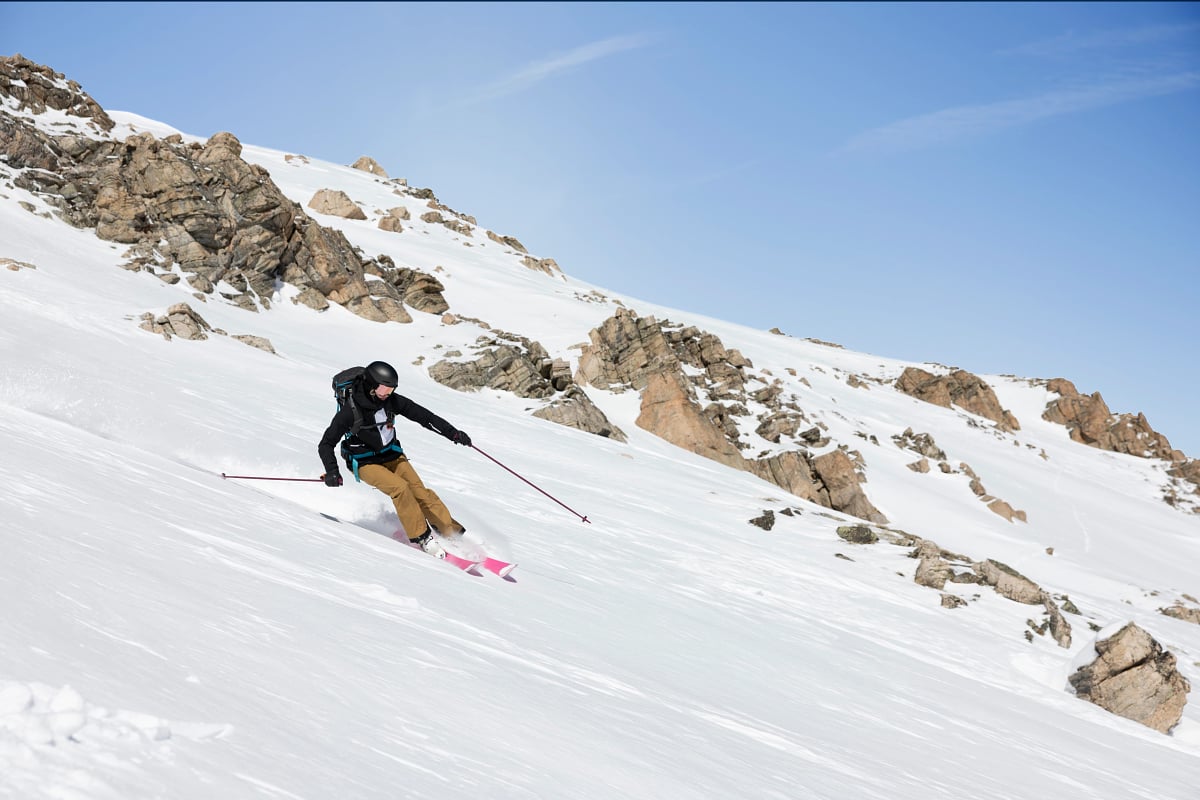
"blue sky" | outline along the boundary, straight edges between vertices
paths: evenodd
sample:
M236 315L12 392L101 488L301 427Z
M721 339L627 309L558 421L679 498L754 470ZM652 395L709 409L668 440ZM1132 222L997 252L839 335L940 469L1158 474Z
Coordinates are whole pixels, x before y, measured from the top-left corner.
M1084 392L1100 391L1115 412L1140 411L1178 448L1200 458L1198 347L1200 276L1200 3L900 4L696 4L10 3L0 4L0 54L20 53L76 79L105 108L136 112L202 137L226 129L246 142L342 163L370 154L393 176L434 189L441 201L558 262L568 274L607 288L687 310L896 358L938 362L978 372L1069 378Z

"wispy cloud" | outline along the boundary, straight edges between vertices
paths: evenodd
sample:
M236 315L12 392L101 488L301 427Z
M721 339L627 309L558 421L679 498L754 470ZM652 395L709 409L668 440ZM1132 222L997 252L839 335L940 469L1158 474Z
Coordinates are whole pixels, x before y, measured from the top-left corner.
M644 47L652 43L653 37L643 34L633 34L604 39L575 48L565 53L554 55L545 59L533 62L512 73L467 93L458 99L457 105L468 105L518 93L559 74L591 62L623 52Z
M1191 71L1153 77L1123 80L1081 88L1056 91L1023 98L984 104L959 106L908 118L864 132L848 141L836 152L843 153L893 153L940 145L1050 118L1105 107L1148 97L1176 93L1200 87L1200 72Z
M1059 36L1025 44L999 51L999 55L1048 56L1061 56L1089 50L1125 48L1157 43L1181 38L1200 32L1200 23L1150 25L1133 28L1115 29L1085 32L1070 31Z

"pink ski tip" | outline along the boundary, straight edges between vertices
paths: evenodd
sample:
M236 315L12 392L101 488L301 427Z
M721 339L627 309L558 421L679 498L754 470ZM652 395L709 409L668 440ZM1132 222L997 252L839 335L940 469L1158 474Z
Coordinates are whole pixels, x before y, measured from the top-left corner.
M483 564L484 568L503 578L508 576L511 571L518 565L489 557L484 560Z

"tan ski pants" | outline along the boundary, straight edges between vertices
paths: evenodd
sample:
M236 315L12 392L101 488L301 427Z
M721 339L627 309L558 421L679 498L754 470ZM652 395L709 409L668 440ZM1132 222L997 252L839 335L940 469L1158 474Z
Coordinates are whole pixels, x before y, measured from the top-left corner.
M418 538L430 525L443 536L463 531L463 526L453 519L445 505L434 491L426 487L405 455L393 461L383 464L360 465L358 473L361 479L390 497L406 534L410 540Z

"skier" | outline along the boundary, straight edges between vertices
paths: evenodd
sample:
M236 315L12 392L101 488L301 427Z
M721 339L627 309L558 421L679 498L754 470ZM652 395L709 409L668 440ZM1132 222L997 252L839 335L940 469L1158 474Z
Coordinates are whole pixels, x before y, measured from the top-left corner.
M324 482L329 488L343 485L334 450L340 439L343 458L355 476L389 496L410 543L437 557L445 557L445 550L432 534L434 527L441 535L456 535L466 530L452 516L436 493L425 486L405 455L396 437L393 422L395 415L404 416L460 445L471 446L471 438L439 416L406 397L393 392L399 383L396 370L386 362L376 361L368 365L354 381L346 403L341 405L319 442L318 451L325 469Z

